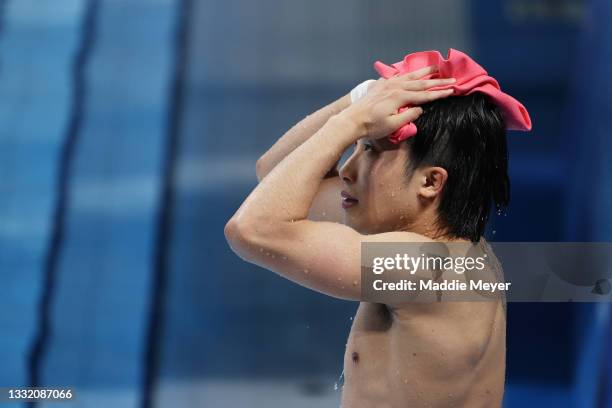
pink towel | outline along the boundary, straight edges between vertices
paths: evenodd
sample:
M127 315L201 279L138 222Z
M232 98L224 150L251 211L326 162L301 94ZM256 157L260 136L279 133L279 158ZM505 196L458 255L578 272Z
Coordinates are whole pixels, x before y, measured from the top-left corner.
M379 61L374 62L374 69L384 78L388 78L432 65L436 65L440 68L436 73L427 75L422 79L431 79L453 77L457 79L453 84L429 88L431 90L454 88L453 96L468 95L474 92L480 92L488 95L495 104L500 107L506 123L507 129L529 131L532 127L529 115L525 107L518 101L509 95L501 91L499 84L493 77L489 76L485 70L466 54L451 48L448 52L448 56L445 60L438 51L428 51L418 52L406 55L403 60L389 66ZM417 127L412 123L408 123L388 137L394 144L417 134ZM410 106L399 108L400 113Z

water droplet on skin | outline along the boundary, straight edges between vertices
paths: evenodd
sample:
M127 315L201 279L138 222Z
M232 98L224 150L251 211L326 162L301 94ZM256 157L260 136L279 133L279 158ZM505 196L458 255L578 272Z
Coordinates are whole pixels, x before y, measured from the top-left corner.
M326 216L326 212L322 212L322 216Z
M355 286L357 286L358 282L357 281L353 281L352 285Z
M407 378L404 378L404 383L407 384L408 382Z
M281 257L284 259L282 260L286 260L289 259L285 256Z
M308 274L309 272L308 268L307 270L306 268L303 272L305 273L303 274Z
M293 223L294 223L294 219L291 219L290 222Z
M340 277L338 277L337 280L340 281L343 279Z

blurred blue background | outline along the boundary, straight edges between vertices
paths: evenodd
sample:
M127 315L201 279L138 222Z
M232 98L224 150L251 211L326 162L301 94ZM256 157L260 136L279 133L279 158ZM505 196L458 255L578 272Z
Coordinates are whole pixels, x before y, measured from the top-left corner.
M486 237L499 241L612 241L612 24L612 4L607 0L350 0L294 2L279 0L0 0L0 276L0 386L73 386L78 391L75 403L48 403L52 406L105 407L337 407L340 391L333 388L342 370L342 354L356 304L323 297L240 260L228 249L222 227L256 183L255 160L300 118L347 93L356 84L375 75L372 62L394 63L413 51L455 48L471 54L510 93L526 105L535 124L532 133L510 133L512 200L508 215L493 218ZM612 367L608 304L509 304L506 407L612 407Z

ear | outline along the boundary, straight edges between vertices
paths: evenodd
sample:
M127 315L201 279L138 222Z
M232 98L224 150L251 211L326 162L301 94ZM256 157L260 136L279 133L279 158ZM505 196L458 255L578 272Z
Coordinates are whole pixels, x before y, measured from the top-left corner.
M422 168L420 177L421 183L419 187L419 195L425 198L432 199L439 196L448 178L448 173L443 167L427 167L423 169Z

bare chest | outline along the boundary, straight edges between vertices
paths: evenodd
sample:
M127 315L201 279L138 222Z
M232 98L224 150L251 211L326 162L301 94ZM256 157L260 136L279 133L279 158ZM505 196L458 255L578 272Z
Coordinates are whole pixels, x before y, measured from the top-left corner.
M430 404L455 402L470 397L471 391L466 386L474 379L469 377L478 371L489 374L491 383L478 390L479 398L499 398L503 390L505 338L497 338L487 329L493 321L485 322L475 327L465 327L455 315L447 318L433 318L422 313L415 313L415 317L408 315L399 316L385 305L365 303L360 303L347 343L344 360L343 406L353 407L370 406L385 407L413 405L420 406L418 402ZM472 341L475 346L468 349L457 349L457 344L463 340ZM474 339L456 337L467 333ZM444 390L440 389L440 384L445 384ZM466 310L463 314L474 315ZM480 365L484 370L475 370ZM484 305L485 309L493 305ZM493 400L491 406L497 406ZM497 390L496 395L490 390Z

